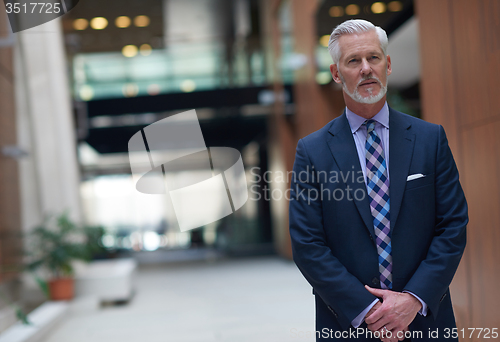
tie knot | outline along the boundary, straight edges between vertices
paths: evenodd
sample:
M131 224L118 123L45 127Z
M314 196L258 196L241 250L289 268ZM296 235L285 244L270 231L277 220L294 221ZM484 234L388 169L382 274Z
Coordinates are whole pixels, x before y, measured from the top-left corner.
M365 124L367 128L367 132L370 133L375 129L375 120L369 120L365 121Z

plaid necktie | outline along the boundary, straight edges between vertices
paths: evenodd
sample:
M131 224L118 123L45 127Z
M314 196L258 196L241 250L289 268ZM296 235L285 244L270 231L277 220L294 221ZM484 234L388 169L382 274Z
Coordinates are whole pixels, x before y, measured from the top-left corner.
M375 120L369 120L365 122L367 129L366 154L367 187L370 198L370 206L373 219L378 255L380 278L382 288L392 289L392 264L390 228L390 211L389 182L386 163L380 137L375 133Z

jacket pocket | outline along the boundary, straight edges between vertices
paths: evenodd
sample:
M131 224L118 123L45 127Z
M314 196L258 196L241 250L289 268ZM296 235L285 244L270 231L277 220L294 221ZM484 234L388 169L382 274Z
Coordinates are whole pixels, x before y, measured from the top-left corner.
M409 190L421 187L428 185L434 184L434 174L428 174L423 177L412 180L406 182L406 186L405 190Z

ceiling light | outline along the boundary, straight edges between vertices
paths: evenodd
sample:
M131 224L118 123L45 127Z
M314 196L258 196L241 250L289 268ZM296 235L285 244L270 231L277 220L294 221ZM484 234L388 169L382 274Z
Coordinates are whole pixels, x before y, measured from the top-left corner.
M360 10L359 6L355 4L350 4L352 5L348 5L345 9L345 13L349 15L355 15L359 14Z
M371 11L376 14L380 14L385 12L386 11L386 7L385 3L381 2L374 2L371 7Z
M125 28L129 27L131 23L131 19L127 16L120 16L115 19L115 23L116 27L121 28Z
M342 6L332 6L329 11L329 15L332 17L342 17L344 14L344 10Z
M389 11L394 12L398 12L402 10L403 8L403 3L402 5L401 1L392 1L388 3L388 7Z
M132 57L136 56L138 52L138 48L134 45L127 45L122 48L122 52L123 56L128 57Z
M161 89L159 85L157 84L150 84L147 88L147 90L148 94L152 96L157 95L160 93Z
M139 92L139 88L137 84L133 83L127 83L129 84L125 84L122 88L122 92L125 97L133 97L137 96Z
M79 19L74 20L73 24L73 28L76 30L85 30L88 26L89 25L88 20L81 18Z
M101 30L107 27L108 23L108 21L106 18L102 17L95 17L90 21L90 25L93 29L97 30Z
M183 92L191 92L195 90L196 88L196 84L194 81L187 79L189 80L185 80L181 83L180 87Z
M322 71L322 72L317 73L315 78L317 83L322 85L330 83L332 81L332 77L331 73L326 71Z
M82 100L85 101L90 101L94 96L94 91L92 87L88 85L84 85L80 88L79 93L79 95Z
M328 47L329 42L330 38L330 35L323 35L320 39L319 41L322 46L327 47Z
M150 55L152 53L152 49L151 45L147 44L142 44L139 49L141 55L146 56Z
M142 15L140 15L134 18L134 25L138 27L147 27L150 23L150 19L148 16Z

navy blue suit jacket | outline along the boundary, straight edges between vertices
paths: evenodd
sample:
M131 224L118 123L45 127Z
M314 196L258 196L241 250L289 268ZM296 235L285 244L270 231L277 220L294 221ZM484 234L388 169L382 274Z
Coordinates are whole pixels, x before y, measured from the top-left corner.
M289 219L294 261L312 287L316 297L316 331L326 328L336 331L350 329L352 321L376 298L365 289L364 284L380 288L377 250L370 206L354 140L345 113L321 129L300 140L297 147L292 180ZM441 338L446 329L456 327L448 288L458 266L466 244L467 205L459 180L459 176L443 127L389 109L390 195L390 222L392 238L393 278L393 291L407 290L419 296L428 306L428 316L418 314L409 329L423 332L423 338L411 340L437 341L428 337L429 330L438 330ZM421 173L426 176L407 182L407 176Z

